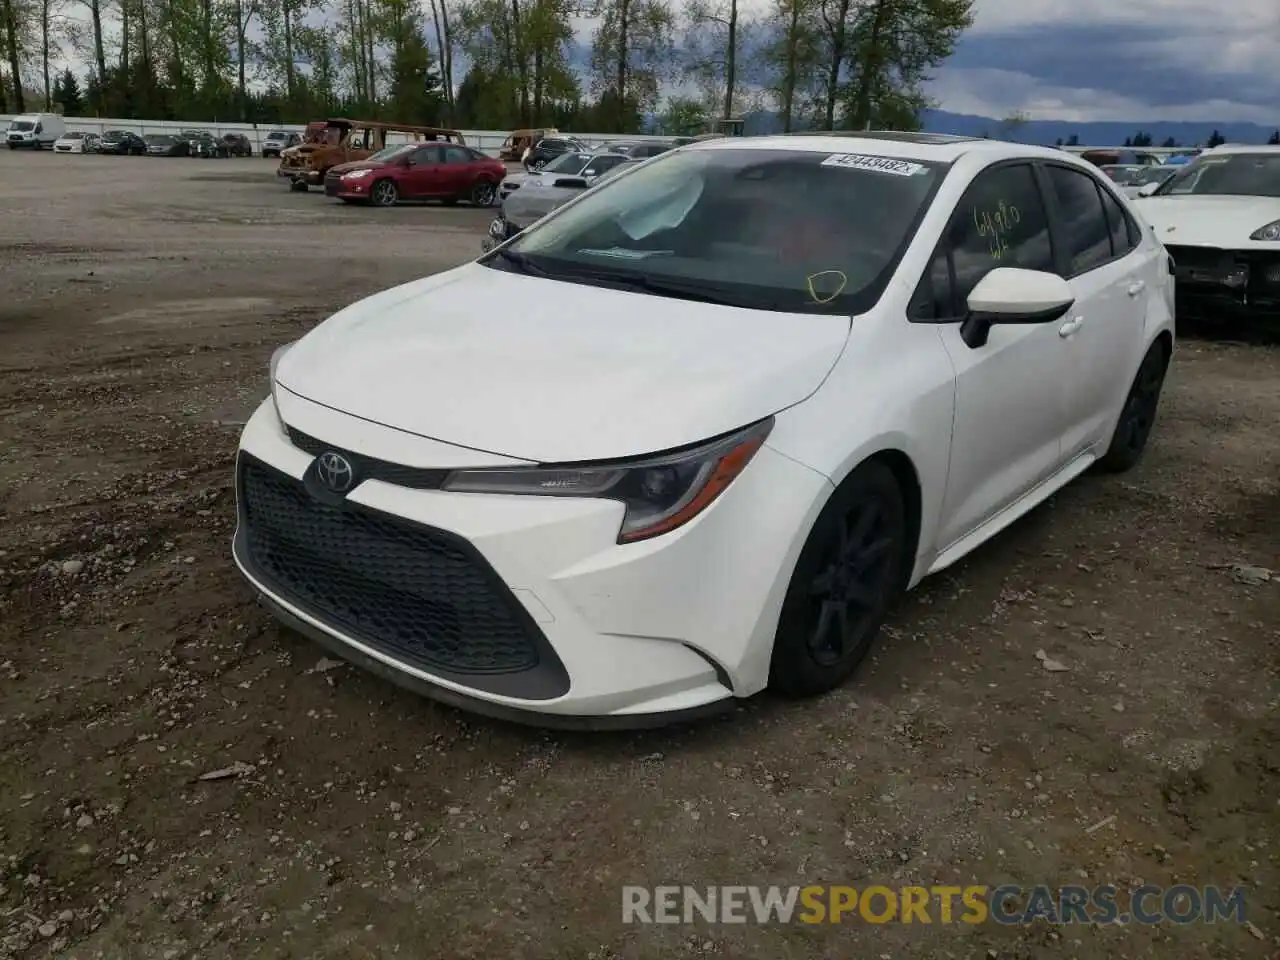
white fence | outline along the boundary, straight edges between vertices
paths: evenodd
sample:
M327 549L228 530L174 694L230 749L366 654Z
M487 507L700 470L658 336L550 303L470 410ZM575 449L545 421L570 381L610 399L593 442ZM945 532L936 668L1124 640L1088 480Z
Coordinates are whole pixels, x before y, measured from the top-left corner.
M78 131L101 134L109 130L129 131L144 136L150 134L175 134L182 130L205 130L218 137L227 133L238 133L247 136L256 151L260 150L262 142L270 132L280 130L302 134L306 126L288 124L270 125L229 122L224 123L140 120L101 118L67 117L65 121L68 131ZM510 131L476 130L462 130L468 145L495 156L504 140L509 136ZM574 134L591 145L621 139L623 135L595 134ZM625 135L626 140L662 139L641 135ZM0 115L0 130L8 126L10 115Z
M305 126L284 124L274 126L231 122L219 123L71 117L66 119L67 130L102 134L108 130L125 130L141 135L154 134L175 134L181 130L206 130L217 136L227 133L239 133L247 136L257 152L268 133L275 130L303 133ZM467 144L494 156L510 131L480 130L463 130ZM1188 148L1132 148L1097 146L1070 146L1063 148L1076 154L1093 149L1134 149L1163 158L1184 151ZM623 135L586 133L574 135L592 145L620 139ZM640 135L625 135L626 140L662 139L661 137ZM10 116L0 114L0 128L7 127Z

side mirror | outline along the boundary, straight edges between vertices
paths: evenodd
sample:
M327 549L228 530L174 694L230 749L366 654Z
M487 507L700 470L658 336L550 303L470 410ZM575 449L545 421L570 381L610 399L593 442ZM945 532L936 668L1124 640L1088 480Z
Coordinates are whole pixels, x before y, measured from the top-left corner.
M1035 324L1051 322L1061 318L1074 304L1074 296L1067 281L1055 274L1041 271L1004 267L992 270L981 279L967 298L968 314L961 326L961 337L968 346L974 349L986 345L991 327L996 324Z
M1154 194L1162 186L1162 182L1153 182L1142 185L1137 192L1138 197L1148 197Z

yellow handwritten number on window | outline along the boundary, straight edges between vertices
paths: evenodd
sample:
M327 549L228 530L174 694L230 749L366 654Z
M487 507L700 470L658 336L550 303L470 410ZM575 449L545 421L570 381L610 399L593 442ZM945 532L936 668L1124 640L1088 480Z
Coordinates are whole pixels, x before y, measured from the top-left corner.
M991 257L1000 261L1009 250L1008 236L1021 220L1020 212L1017 207L1001 199L993 210L982 210L975 206L972 210L972 219L978 235L987 238Z
M806 277L806 283L807 291L814 302L818 304L827 304L836 299L844 290L847 285L847 275L841 271L832 269L816 272ZM816 288L817 282L826 277L833 277L836 284L835 292L825 293L819 293Z

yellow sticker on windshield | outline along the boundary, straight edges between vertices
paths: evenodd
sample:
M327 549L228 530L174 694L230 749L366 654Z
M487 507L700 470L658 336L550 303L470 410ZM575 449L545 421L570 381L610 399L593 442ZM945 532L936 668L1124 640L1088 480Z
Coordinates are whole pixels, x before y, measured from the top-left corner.
M844 290L847 285L847 275L841 271L835 269L816 272L806 277L806 283L807 291L814 302L818 304L827 304L837 298ZM835 287L833 292L819 292L818 286L828 286L828 283L819 283L824 278L832 278L830 285Z

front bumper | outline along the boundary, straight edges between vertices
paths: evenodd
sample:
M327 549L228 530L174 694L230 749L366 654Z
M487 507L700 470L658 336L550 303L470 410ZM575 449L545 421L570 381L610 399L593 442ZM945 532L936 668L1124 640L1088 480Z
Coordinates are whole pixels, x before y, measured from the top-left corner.
M324 182L320 173L303 167L287 167L282 164L277 169L276 174L277 178L283 178L293 181L301 180L311 186L319 186Z
M1166 244L1166 250L1173 259L1178 314L1185 318L1199 320L1231 320L1250 318L1280 319L1280 253L1266 250L1227 250L1221 248Z
M406 436L286 395L282 413L301 433L290 439L268 399L249 420L242 437L237 478L238 523L233 552L239 569L272 609L328 648L413 690L477 712L549 726L643 727L716 711L765 687L779 607L801 542L829 488L827 479L764 446L747 469L711 508L677 532L623 547L616 543L622 505L605 500L461 494L374 478L359 483L339 506L327 506L304 493L317 452L329 446L307 437L322 436L359 465L393 450L397 463L437 467L477 465L475 452ZM276 486L284 510L308 531L296 536L272 532L261 490L264 475Z
M371 176L354 180L345 180L340 176L331 173L324 178L324 191L326 196L344 199L363 200L368 199L368 188L372 180Z
M522 228L506 220L504 216L500 215L491 221L487 229L486 235L482 240L482 251L487 252L509 239L515 237L521 232Z

